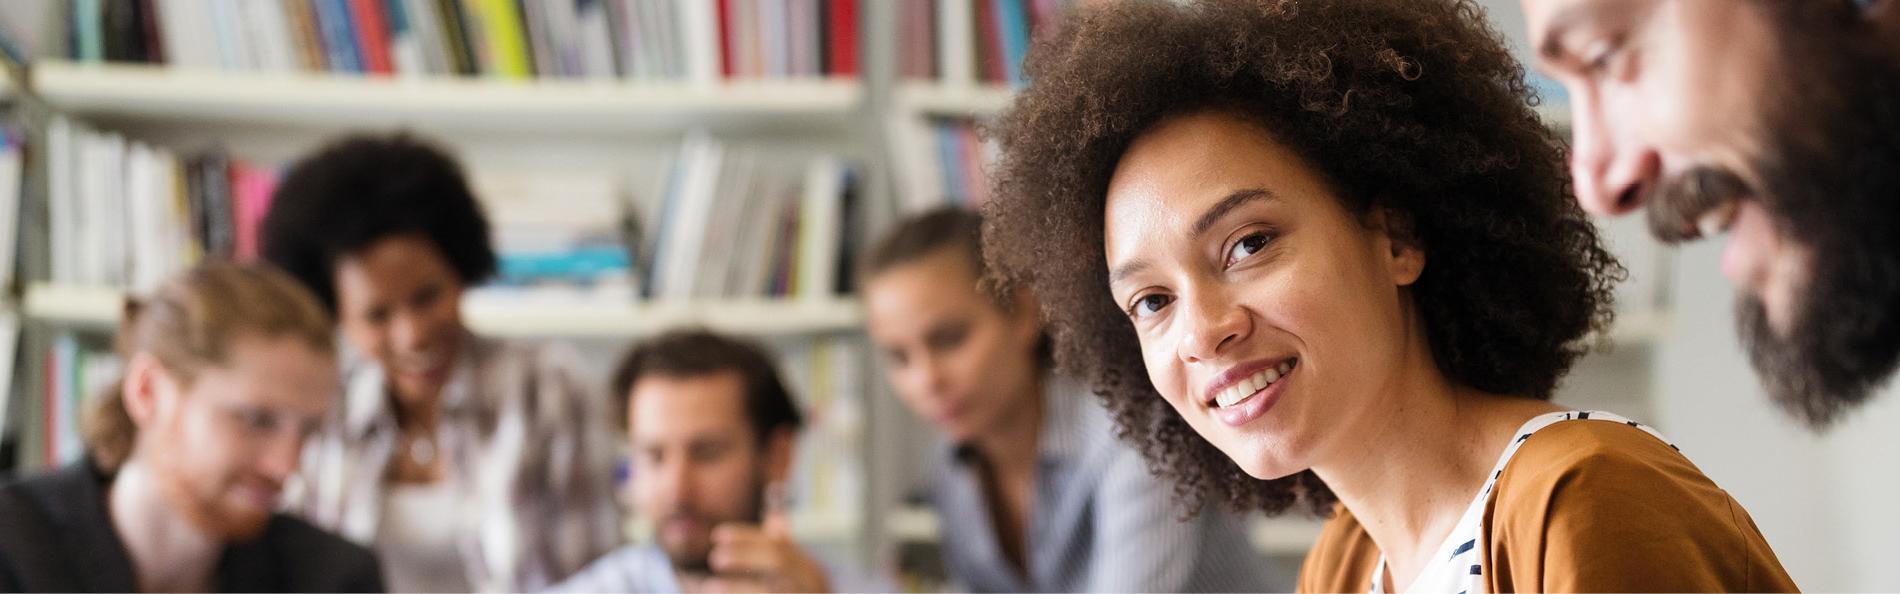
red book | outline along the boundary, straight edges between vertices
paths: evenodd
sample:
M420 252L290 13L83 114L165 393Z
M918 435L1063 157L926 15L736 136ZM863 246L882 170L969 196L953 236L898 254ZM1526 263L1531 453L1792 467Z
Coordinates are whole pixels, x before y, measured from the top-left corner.
M732 0L717 0L716 8L718 43L720 50L720 57L721 71L724 78L729 79L734 78L734 61L735 47L732 35L731 17L732 13L731 4Z
M830 51L828 69L832 75L850 78L858 74L857 29L857 0L829 0L829 7L827 14L829 20L828 27Z
M349 15L354 25L353 30L357 36L357 43L363 66L364 72L375 74L393 74L393 63L388 46L390 34L383 12L384 8L382 0L349 0Z
M970 207L977 208L986 203L989 197L988 178L986 170L983 146L973 124L966 123L955 127L955 132L958 136L957 143L960 158L964 164L963 171L965 175L964 184L966 200Z
M997 0L974 0L975 10L975 22L977 34L979 78L982 82L1001 84L1008 83L1001 31L999 9Z

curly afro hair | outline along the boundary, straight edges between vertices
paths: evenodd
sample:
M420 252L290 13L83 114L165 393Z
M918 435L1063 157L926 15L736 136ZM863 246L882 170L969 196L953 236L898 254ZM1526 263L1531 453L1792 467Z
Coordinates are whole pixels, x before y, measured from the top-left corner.
M284 269L308 286L334 315L337 308L334 279L336 263L394 235L419 234L436 245L465 285L477 284L494 275L498 261L490 241L490 227L457 162L442 149L404 133L390 135L354 135L341 138L293 165L275 191L270 209L261 224L262 258Z
M1410 290L1438 368L1452 381L1481 391L1547 399L1574 361L1590 347L1583 338L1610 323L1613 287L1624 274L1571 197L1560 142L1529 107L1537 100L1497 33L1483 23L1483 11L1470 0L1211 0L1188 2L1130 0L1083 8L1033 48L1025 68L1032 82L990 130L1002 149L984 237L993 282L1034 286L1050 329L1059 366L1089 382L1117 420L1122 438L1138 446L1156 473L1173 480L1178 495L1196 507L1212 498L1236 509L1281 513L1303 499L1314 513L1324 514L1337 499L1311 471L1271 481L1255 480L1199 435L1160 397L1146 374L1136 332L1109 295L1103 234L1106 187L1129 143L1167 117L1217 109L1256 122L1318 169L1347 209L1364 219L1377 208L1406 220L1406 238L1429 253L1429 265Z

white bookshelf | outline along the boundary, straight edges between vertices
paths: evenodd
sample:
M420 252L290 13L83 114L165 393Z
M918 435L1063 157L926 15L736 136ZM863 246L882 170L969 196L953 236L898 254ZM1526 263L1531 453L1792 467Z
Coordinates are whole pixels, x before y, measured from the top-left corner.
M850 122L863 102L863 85L852 79L823 79L699 84L683 82L551 80L510 81L478 78L405 79L316 73L262 73L189 70L150 65L73 63L48 60L33 66L31 75L35 91L52 106L67 113L105 119L289 125L335 129L403 125L434 129L511 131L541 134L564 131L633 132L701 126L755 128L836 126Z
M895 102L901 110L929 116L954 117L981 117L999 113L1007 108L1014 95L1014 88L1001 85L954 85L931 82L908 81L897 86Z
M853 332L860 328L863 319L859 305L850 298L769 300L765 299L634 303L590 297L567 298L489 294L477 291L467 294L462 305L466 321L472 330L487 336L512 337L614 338L647 335L680 326L704 326L717 331L753 336L804 335ZM115 288L36 284L28 286L23 307L26 318L51 323L90 327L107 327L117 323L125 293Z
M985 117L997 114L1008 108L1014 96L1014 88L1002 85L945 84L936 82L908 81L896 85L895 102L900 110L925 116L946 117ZM1570 120L1570 107L1566 101L1547 101L1532 108L1550 127L1562 129L1568 127Z

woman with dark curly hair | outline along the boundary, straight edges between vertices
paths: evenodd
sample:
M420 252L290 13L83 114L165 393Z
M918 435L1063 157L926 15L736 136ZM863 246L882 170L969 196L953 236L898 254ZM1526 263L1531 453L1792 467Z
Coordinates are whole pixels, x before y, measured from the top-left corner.
M496 265L487 222L456 161L443 150L407 134L345 136L293 165L279 186L261 228L264 256L309 286L335 316L344 340L344 401L306 449L301 485L290 506L316 522L379 551L394 591L532 591L565 578L619 543L619 530L611 483L613 456L604 404L578 369L574 352L549 346L477 338L462 322L460 300L463 290L490 277Z
M1606 413L1566 410L1547 402L1563 375L1612 316L1611 285L1622 273L1568 194L1559 145L1533 114L1521 70L1469 0L1210 0L1184 3L1132 0L1081 10L1030 53L1030 85L997 125L1002 150L985 248L998 282L1035 287L1061 364L1085 378L1106 400L1122 431L1184 497L1279 513L1299 502L1333 516L1305 563L1300 586L1305 591L1763 591L1795 588L1742 508L1650 428Z
M1174 500L1167 485L1153 481L1135 450L1115 440L1110 418L1076 381L1050 372L1045 339L1030 290L993 294L982 289L981 217L973 212L949 206L902 220L870 248L861 265L868 332L884 357L899 399L949 441L938 459L931 498L943 525L941 553L950 579L975 592L1237 592L1285 588L1291 576L1271 575L1252 552L1242 520L1230 513L1208 513L1183 521L1187 509Z

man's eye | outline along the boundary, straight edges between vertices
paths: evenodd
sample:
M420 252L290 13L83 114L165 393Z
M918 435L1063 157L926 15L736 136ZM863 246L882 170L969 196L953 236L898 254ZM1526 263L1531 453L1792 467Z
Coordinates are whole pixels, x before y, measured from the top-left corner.
M1172 297L1161 294L1150 294L1137 299L1127 313L1133 318L1144 318L1157 313L1172 302Z

